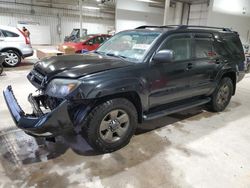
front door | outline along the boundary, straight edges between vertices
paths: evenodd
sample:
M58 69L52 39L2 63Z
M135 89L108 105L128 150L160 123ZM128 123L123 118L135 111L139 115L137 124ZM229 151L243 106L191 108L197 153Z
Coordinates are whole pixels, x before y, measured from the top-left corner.
M192 47L191 42L192 44L191 34L175 34L168 37L161 45L158 51L168 49L174 51L174 61L170 63L152 64L149 79L149 85L150 89L149 100L149 107L151 108L163 104L165 104L180 100L185 99L190 97L190 81L192 66Z

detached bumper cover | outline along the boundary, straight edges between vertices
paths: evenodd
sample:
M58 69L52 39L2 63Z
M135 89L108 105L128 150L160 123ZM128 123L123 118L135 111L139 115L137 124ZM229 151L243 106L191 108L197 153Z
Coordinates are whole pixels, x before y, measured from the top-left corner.
M11 115L17 127L23 130L28 134L35 136L49 137L53 136L62 135L67 133L73 131L73 125L69 116L67 106L68 106L68 102L66 100L61 103L57 108L53 110L49 113L39 116L33 115L29 115L25 114L25 113L19 105L13 93L11 86L9 86L4 90L3 94L7 105Z

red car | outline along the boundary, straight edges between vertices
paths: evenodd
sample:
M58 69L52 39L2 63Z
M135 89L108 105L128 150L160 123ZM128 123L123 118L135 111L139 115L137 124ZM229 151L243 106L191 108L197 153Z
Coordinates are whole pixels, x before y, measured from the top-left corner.
M105 41L111 37L111 35L103 34L97 34L93 35L88 35L83 38L78 42L68 42L64 43L64 46L69 46L74 48L76 53L80 53L88 51L91 51L97 49L100 45L101 44Z

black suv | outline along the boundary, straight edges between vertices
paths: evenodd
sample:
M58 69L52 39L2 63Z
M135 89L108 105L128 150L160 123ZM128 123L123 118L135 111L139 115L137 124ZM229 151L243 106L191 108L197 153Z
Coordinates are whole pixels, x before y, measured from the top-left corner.
M28 98L33 108L33 114L26 114L18 104L10 85L4 92L4 96L11 114L17 126L30 135L44 137L53 138L59 135L66 135L70 132L84 136L89 144L96 150L102 152L112 152L126 145L133 135L138 123L160 117L183 110L206 104L212 111L219 112L226 108L235 92L237 82L244 77L244 63L245 59L241 42L237 33L225 28L190 26L143 26L133 30L124 31L117 34L95 51L82 55L71 55L46 58L35 64L33 69L27 77L40 93L34 97L31 93Z

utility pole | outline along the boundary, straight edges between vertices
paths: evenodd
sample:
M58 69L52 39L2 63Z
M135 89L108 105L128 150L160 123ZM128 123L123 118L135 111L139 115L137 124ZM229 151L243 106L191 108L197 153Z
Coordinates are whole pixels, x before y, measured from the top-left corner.
M83 5L83 0L79 0L79 5L80 19L80 39L82 36L82 14L83 7L82 3Z
M165 5L164 16L164 20L163 25L167 25L168 24L169 14L170 0L165 0Z

